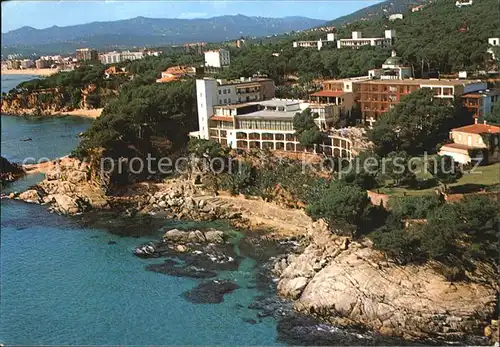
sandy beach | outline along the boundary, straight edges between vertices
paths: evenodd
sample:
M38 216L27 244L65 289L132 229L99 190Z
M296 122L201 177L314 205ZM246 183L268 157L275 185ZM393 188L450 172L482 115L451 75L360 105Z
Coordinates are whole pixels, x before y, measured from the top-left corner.
M1 71L1 75L34 75L45 76L49 76L58 72L58 70L56 69L52 69L48 68L46 69L18 69L14 70L8 69L10 70L2 69Z
M103 108L100 108L96 109L76 109L72 111L65 112L54 114L57 115L67 115L85 117L95 119L99 117L101 115Z
M94 119L98 118L101 114L104 108L99 108L97 109L75 109L71 111L67 111L61 112L62 111L54 112L45 112L41 117L50 117L65 116L69 115L70 116L74 116L90 118ZM30 116L34 114L34 109L16 109L14 112L10 111L5 112L7 115L18 116L23 116L25 115Z

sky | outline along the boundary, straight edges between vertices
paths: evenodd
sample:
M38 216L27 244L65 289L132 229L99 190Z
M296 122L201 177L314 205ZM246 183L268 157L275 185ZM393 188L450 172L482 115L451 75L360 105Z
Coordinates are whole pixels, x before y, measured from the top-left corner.
M330 20L382 1L383 0L356 0L346 1L340 0L318 1L314 0L296 1L287 1L283 0L273 1L262 1L258 0L248 1L233 0L229 1L138 1L124 0L78 1L74 0L42 1L20 0L16 1L2 1L1 7L2 33L26 26L30 26L39 29L50 27L55 25L62 26L81 24L97 21L109 21L133 18L139 16L155 18L206 18L223 15L232 15L241 14L249 16L273 17L302 16L318 19Z

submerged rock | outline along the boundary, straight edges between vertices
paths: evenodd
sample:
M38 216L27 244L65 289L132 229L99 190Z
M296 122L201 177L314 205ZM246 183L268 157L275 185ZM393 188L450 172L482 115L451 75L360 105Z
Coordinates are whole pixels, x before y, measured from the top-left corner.
M164 263L160 264L151 264L146 266L146 270L166 274L172 276L179 277L202 278L212 278L217 276L217 272L213 270L209 270L202 268L198 268L191 265L185 266L171 259L167 259Z
M223 301L224 295L232 292L240 287L236 284L230 281L224 280L214 280L202 283L198 285L192 289L181 294L189 301L193 303L199 304L220 303Z

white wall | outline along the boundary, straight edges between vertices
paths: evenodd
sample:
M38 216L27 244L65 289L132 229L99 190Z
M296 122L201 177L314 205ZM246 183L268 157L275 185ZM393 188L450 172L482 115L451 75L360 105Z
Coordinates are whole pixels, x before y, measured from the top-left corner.
M198 110L199 134L201 139L209 139L209 135L208 122L209 118L213 116L213 107L216 102L216 98L217 82L212 79L197 79L196 82L197 104Z
M494 46L500 46L500 38L498 37L494 38L489 38L488 41L489 45Z

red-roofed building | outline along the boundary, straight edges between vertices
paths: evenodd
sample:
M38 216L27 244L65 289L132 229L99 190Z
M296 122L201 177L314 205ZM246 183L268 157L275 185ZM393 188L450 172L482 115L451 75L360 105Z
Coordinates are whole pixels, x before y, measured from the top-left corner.
M445 155L453 157L455 161L464 164L474 161L481 160L483 164L494 162L499 160L500 126L493 125L485 123L479 125L476 118L476 124L474 124L452 129L450 133L450 137L454 142L442 146L439 152L440 155Z
M156 80L157 83L164 83L173 81L183 77L194 76L195 76L197 71L195 67L181 66L172 66L174 67L169 67L166 71L161 72L161 78Z

